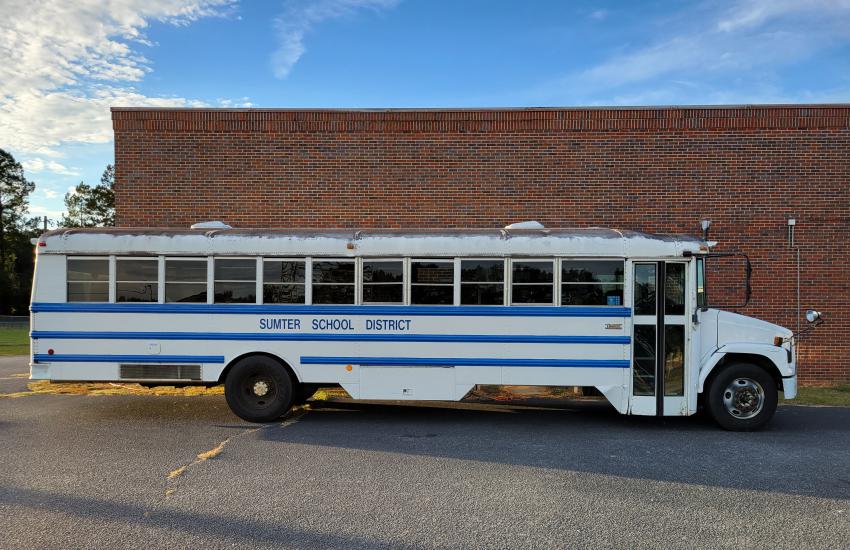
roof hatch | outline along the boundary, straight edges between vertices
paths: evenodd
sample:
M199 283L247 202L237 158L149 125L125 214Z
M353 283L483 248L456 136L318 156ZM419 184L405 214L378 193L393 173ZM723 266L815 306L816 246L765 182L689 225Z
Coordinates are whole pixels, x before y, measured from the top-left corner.
M199 222L191 225L189 229L214 229L212 230L219 229L221 230L230 229L233 227L221 221L205 221L203 222Z
M505 230L530 229L545 229L545 226L539 222L534 220L529 221L524 221L510 224L504 227Z

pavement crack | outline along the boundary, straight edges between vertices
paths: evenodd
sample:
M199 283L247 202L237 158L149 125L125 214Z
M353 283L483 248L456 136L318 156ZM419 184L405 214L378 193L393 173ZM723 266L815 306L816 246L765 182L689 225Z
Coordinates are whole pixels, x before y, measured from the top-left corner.
M213 448L203 452L199 453L193 461L183 465L169 472L166 477L166 481L168 485L165 490L165 497L169 498L178 488L172 484L180 477L190 469L209 460L217 457L221 455L227 445L232 441L257 432L266 429L274 427L285 428L297 423L309 410L309 406L305 405L294 408L280 424L267 424L252 428L247 429L235 435L226 438L220 442Z

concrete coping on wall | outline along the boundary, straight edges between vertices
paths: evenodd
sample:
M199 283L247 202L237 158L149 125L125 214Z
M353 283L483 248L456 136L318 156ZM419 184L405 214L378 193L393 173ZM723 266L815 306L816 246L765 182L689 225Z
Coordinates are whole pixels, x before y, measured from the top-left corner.
M114 130L170 131L337 132L369 132L380 133L425 132L456 133L479 132L647 130L774 129L818 128L823 129L850 129L850 104L827 105L745 105L713 106L625 107L557 107L470 109L262 109L148 108L112 107Z

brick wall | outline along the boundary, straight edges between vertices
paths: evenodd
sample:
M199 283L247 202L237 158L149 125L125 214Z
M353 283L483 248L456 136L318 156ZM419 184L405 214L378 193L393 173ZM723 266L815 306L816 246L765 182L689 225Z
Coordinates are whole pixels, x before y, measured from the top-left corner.
M802 258L802 308L813 307L825 312L829 320L800 346L801 384L850 383L850 277L845 256L850 230L850 106L752 106L746 107L688 108L469 110L114 110L117 221L120 226L185 227L198 220L218 219L239 227L499 227L514 221L536 219L548 226L570 227L601 226L657 232L699 233L699 219L712 219L711 238L720 241L719 250L744 250L754 265L752 302L742 313L796 328L796 252L788 248L786 218L797 218L796 239ZM721 273L714 273L715 289L721 287Z

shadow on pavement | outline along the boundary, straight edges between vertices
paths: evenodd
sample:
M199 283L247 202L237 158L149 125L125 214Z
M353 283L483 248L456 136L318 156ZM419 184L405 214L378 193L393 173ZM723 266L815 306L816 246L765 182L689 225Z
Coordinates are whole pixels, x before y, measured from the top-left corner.
M558 407L450 403L434 404L406 404L345 401L312 403L310 412L297 424L282 430L264 430L258 434L266 440L308 445L346 448L557 469L624 477L842 499L850 499L850 409L822 407L781 407L768 428L759 432L739 433L722 431L707 417L667 418L621 416L605 402L560 402Z
M279 521L272 522L167 509L151 509L138 505L31 489L0 487L0 506L25 507L42 512L47 511L70 515L95 522L112 522L122 524L130 524L136 527L159 529L217 539L239 542L257 542L275 544L286 544L286 548L417 548L395 542L391 544L363 537L349 538L333 534L307 531L287 526Z

